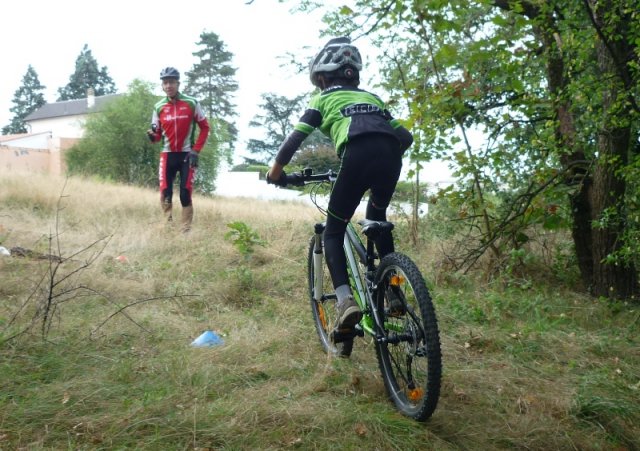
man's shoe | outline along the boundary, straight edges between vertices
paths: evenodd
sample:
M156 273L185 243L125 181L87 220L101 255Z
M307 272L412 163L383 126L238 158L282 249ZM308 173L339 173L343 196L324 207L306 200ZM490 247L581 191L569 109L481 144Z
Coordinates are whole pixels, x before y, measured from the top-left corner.
M400 289L393 286L389 286L386 291L388 302L388 315L397 317L406 314L406 303L404 295Z
M339 331L352 331L362 318L362 313L358 305L353 298L350 296L337 306L337 316L336 329Z

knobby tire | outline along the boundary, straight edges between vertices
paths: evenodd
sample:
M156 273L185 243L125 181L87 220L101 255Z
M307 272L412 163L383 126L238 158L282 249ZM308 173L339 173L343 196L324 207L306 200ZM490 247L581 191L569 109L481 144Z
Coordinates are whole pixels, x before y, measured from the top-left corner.
M423 278L417 266L405 255L398 253L391 253L382 259L376 273L376 304L379 312L385 323L383 334L386 340L376 340L376 349L379 365L389 397L398 409L404 414L418 421L425 421L432 415L437 405L440 391L442 367L440 341L437 320L432 300ZM401 298L406 308L395 315L390 314L388 306L391 297ZM395 291L388 291L392 284ZM399 296L398 291L403 291Z

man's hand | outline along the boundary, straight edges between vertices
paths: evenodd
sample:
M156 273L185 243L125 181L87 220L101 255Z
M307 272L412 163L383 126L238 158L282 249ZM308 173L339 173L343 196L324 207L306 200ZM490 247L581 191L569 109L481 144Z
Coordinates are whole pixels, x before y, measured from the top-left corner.
M155 137L157 130L157 124L153 123L155 124L151 124L151 128L146 131L148 137L151 142L155 142Z
M198 162L199 156L198 152L194 151L195 150L190 150L188 157L189 161L189 166L192 168L197 168L198 166Z

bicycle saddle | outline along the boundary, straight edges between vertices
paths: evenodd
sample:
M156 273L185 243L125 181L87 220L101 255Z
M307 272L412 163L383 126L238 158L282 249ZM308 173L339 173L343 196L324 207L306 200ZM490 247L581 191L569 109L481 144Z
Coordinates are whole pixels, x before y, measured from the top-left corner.
M383 233L388 233L392 231L394 227L393 223L386 221L378 221L372 220L364 219L358 221L358 224L362 226L362 230L363 234L369 238L374 238L379 235Z

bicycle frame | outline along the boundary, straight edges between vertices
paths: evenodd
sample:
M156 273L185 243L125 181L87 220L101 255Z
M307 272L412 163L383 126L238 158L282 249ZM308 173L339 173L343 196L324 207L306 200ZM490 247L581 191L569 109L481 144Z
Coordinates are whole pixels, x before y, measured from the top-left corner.
M367 239L367 250L360 237L356 231L352 223L349 223L346 230L344 241L344 248L347 259L347 263L352 291L355 299L363 312L363 316L360 325L365 332L376 337L375 324L378 323L377 312L373 300L373 295L375 288L373 282L373 278L375 271L373 248L373 242ZM361 264L367 271L362 273Z

